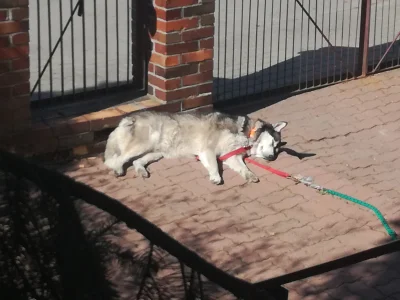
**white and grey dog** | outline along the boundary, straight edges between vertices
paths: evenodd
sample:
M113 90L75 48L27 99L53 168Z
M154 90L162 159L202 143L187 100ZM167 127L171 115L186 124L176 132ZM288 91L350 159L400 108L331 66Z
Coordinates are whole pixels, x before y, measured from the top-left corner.
M209 173L210 180L215 184L220 184L222 180L218 169L217 157L228 153L241 147L252 146L247 154L270 160L275 158L281 139L281 130L286 126L288 122L280 122L271 124L258 119L254 120L246 116L232 116L216 112L207 114L189 113L163 113L148 111L136 113L122 119L118 126L110 135L108 139L104 156L104 163L115 172L116 176L124 176L124 164L133 159L133 167L138 174L144 177L150 176L145 166L162 158L173 158L189 156L197 156ZM255 174L248 169L243 160L243 153L229 158L223 162L249 182L258 182L259 180Z

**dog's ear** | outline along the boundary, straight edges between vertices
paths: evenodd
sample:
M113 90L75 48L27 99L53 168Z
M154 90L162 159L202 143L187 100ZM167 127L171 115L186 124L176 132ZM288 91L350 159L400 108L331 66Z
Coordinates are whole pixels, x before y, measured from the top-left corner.
M264 127L266 123L263 121L259 119L257 119L254 123L254 124L249 134L250 138L255 141L256 140L257 140L261 133L262 128Z
M266 123L263 121L259 119L257 119L255 123L253 128L256 130L260 130Z
M237 119L237 124L239 131L239 132L243 132L245 129L246 121L246 117L240 116Z
M273 127L276 132L281 132L282 129L286 127L288 123L284 121L280 121L280 122L275 123L274 122Z

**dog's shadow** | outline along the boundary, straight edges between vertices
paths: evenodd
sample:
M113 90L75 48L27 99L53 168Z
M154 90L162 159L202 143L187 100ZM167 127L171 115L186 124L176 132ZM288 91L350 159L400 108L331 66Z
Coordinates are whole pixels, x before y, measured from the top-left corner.
M280 145L280 147L275 159L279 156L280 153L284 152L288 154L289 155L294 156L301 160L308 157L312 157L316 155L315 153L301 153L294 150L290 148L282 147L283 146L284 146L288 143L286 142L281 142Z

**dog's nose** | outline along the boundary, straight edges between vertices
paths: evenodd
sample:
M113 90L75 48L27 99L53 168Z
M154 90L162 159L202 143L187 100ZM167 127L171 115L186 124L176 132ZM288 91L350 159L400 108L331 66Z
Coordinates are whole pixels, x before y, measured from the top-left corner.
M273 160L274 159L274 155L270 155L266 157L268 160Z

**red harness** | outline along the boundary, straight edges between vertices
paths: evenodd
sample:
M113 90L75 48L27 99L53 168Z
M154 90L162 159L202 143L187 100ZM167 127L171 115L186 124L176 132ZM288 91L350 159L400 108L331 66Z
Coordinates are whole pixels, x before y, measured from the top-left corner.
M245 161L257 166L263 169L273 173L279 176L286 178L290 176L290 174L279 170L277 170L266 165L260 163L254 160L247 157L245 157ZM251 149L251 145L246 147L241 147L226 154L219 157L218 159L222 161L224 161L230 158L230 157L244 153ZM249 136L251 137L255 134L255 129L251 129ZM199 160L198 156L196 156L196 159Z
M241 147L226 154L219 157L218 158L219 160L224 161L228 159L233 156L241 154L247 152L247 150L251 149L251 146L246 146L248 147ZM198 156L195 156L197 160L199 160Z

